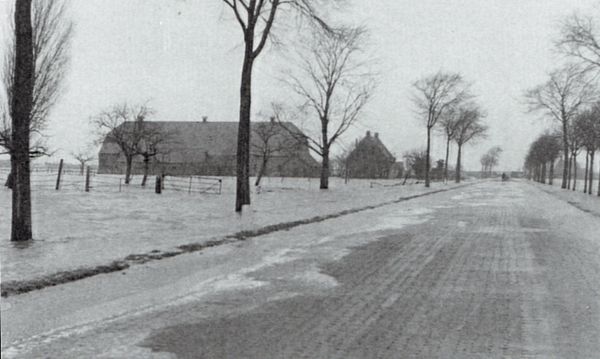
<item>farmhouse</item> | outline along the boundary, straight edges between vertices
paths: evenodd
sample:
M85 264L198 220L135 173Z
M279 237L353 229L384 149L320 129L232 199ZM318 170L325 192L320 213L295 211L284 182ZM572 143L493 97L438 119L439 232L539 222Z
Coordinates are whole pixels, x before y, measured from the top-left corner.
M166 137L165 141L157 146L157 155L152 157L149 162L149 173L154 174L182 175L235 176L238 122L209 122L205 117L201 122L187 122L151 121L145 122L144 126L151 126L154 132L158 131ZM265 157L267 159L264 174L268 176L315 177L319 172L319 163L310 155L306 140L299 139L300 130L290 122L281 124L274 121L269 122L252 122L250 171L252 176L256 175L263 165ZM98 154L99 162L98 173L111 174L123 174L126 168L125 159L120 148L107 135ZM143 173L143 158L139 155L133 159L132 173L137 174ZM133 126L132 122L126 122L120 126Z
M394 157L380 140L377 131L372 136L370 131L367 131L365 137L356 143L354 150L350 153L347 159L347 165L349 173L349 177L356 178L388 178L392 175L398 176L399 169Z

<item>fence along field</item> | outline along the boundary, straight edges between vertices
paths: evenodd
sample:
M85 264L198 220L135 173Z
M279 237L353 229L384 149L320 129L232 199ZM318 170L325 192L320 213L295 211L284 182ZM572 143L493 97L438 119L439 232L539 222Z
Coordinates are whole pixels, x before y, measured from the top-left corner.
M142 176L132 176L130 184L126 186L124 175L98 174L95 169L88 167L83 175L79 169L69 168L63 168L59 165L54 166L33 166L31 170L31 190L36 191L56 190L61 191L85 191L112 192L135 191L147 191L154 194L155 186L155 176L150 175L145 187L140 186ZM162 181L162 191L172 191L193 194L222 194L222 179L217 177L191 176L184 177L176 176L163 176ZM10 169L0 167L0 178L2 185L6 184Z

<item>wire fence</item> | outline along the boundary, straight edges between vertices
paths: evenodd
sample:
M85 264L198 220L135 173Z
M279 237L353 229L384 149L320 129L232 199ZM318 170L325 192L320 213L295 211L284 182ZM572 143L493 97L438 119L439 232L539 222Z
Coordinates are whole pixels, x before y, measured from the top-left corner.
M125 183L125 175L98 174L95 170L89 169L82 174L81 170L67 169L60 170L43 167L32 167L30 181L32 191L45 191L50 190L67 191L102 192L147 191L152 194L155 190L156 176L148 176L145 186L141 186L143 176L139 175L131 176L129 185ZM191 194L222 194L222 179L215 177L191 176L162 176L161 191L181 192ZM10 172L10 168L0 168L0 181L3 186L7 184Z

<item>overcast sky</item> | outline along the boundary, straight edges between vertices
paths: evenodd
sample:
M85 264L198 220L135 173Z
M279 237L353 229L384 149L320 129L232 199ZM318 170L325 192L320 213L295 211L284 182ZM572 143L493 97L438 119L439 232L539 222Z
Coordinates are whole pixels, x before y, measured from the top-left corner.
M490 147L499 144L504 150L501 159L502 170L520 169L529 143L551 123L527 113L521 96L525 90L543 81L547 72L565 61L552 50L560 19L576 10L583 13L598 12L600 5L591 0L355 0L350 8L330 16L336 21L367 26L371 32L371 52L378 60L379 86L359 123L343 137L344 143L350 143L367 130L377 132L391 151L399 158L407 150L424 146L426 133L422 120L416 116L410 98L412 82L423 76L441 70L461 72L472 84L479 101L488 113L489 138L466 148L464 165L468 169L479 170L479 156ZM95 138L88 118L112 104L125 101L133 103L149 100L156 113L154 120L175 121L199 121L203 115L214 121L237 121L242 50L240 29L220 0L72 0L69 13L76 25L72 48L72 59L63 97L52 112L48 132L50 144L60 157L69 158L69 153L89 144ZM281 50L269 49L259 59L255 69L253 113L267 112L272 101L285 101L286 91L277 80L282 67ZM443 158L443 138L436 137L433 144L436 157ZM8 0L0 0L1 22L8 17Z

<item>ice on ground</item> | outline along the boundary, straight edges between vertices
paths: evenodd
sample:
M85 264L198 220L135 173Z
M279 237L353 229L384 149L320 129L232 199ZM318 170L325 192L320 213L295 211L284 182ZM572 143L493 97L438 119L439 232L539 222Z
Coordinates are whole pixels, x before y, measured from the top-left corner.
M0 191L0 267L2 281L31 279L42 275L84 266L104 264L133 254L172 250L178 245L202 242L244 230L250 230L264 226L334 213L344 210L382 203L401 197L453 186L434 183L432 188L427 189L420 185L391 186L398 181L377 181L390 186L371 186L370 180L352 180L346 185L342 179L331 178L329 191L319 190L319 179L295 178L264 178L260 194L253 193L251 206L247 207L242 215L234 215L235 178L223 178L222 195L191 193L166 189L161 195L154 194L152 190L139 188L139 177L135 177L129 187L122 185L122 192L118 192L119 176L97 176L96 182L113 183L108 187L97 187L87 194L80 185L67 186L56 192L52 186L34 186L32 194L34 242L24 245L9 242L11 192L3 187ZM396 228L406 223L396 219L374 225L383 228Z

